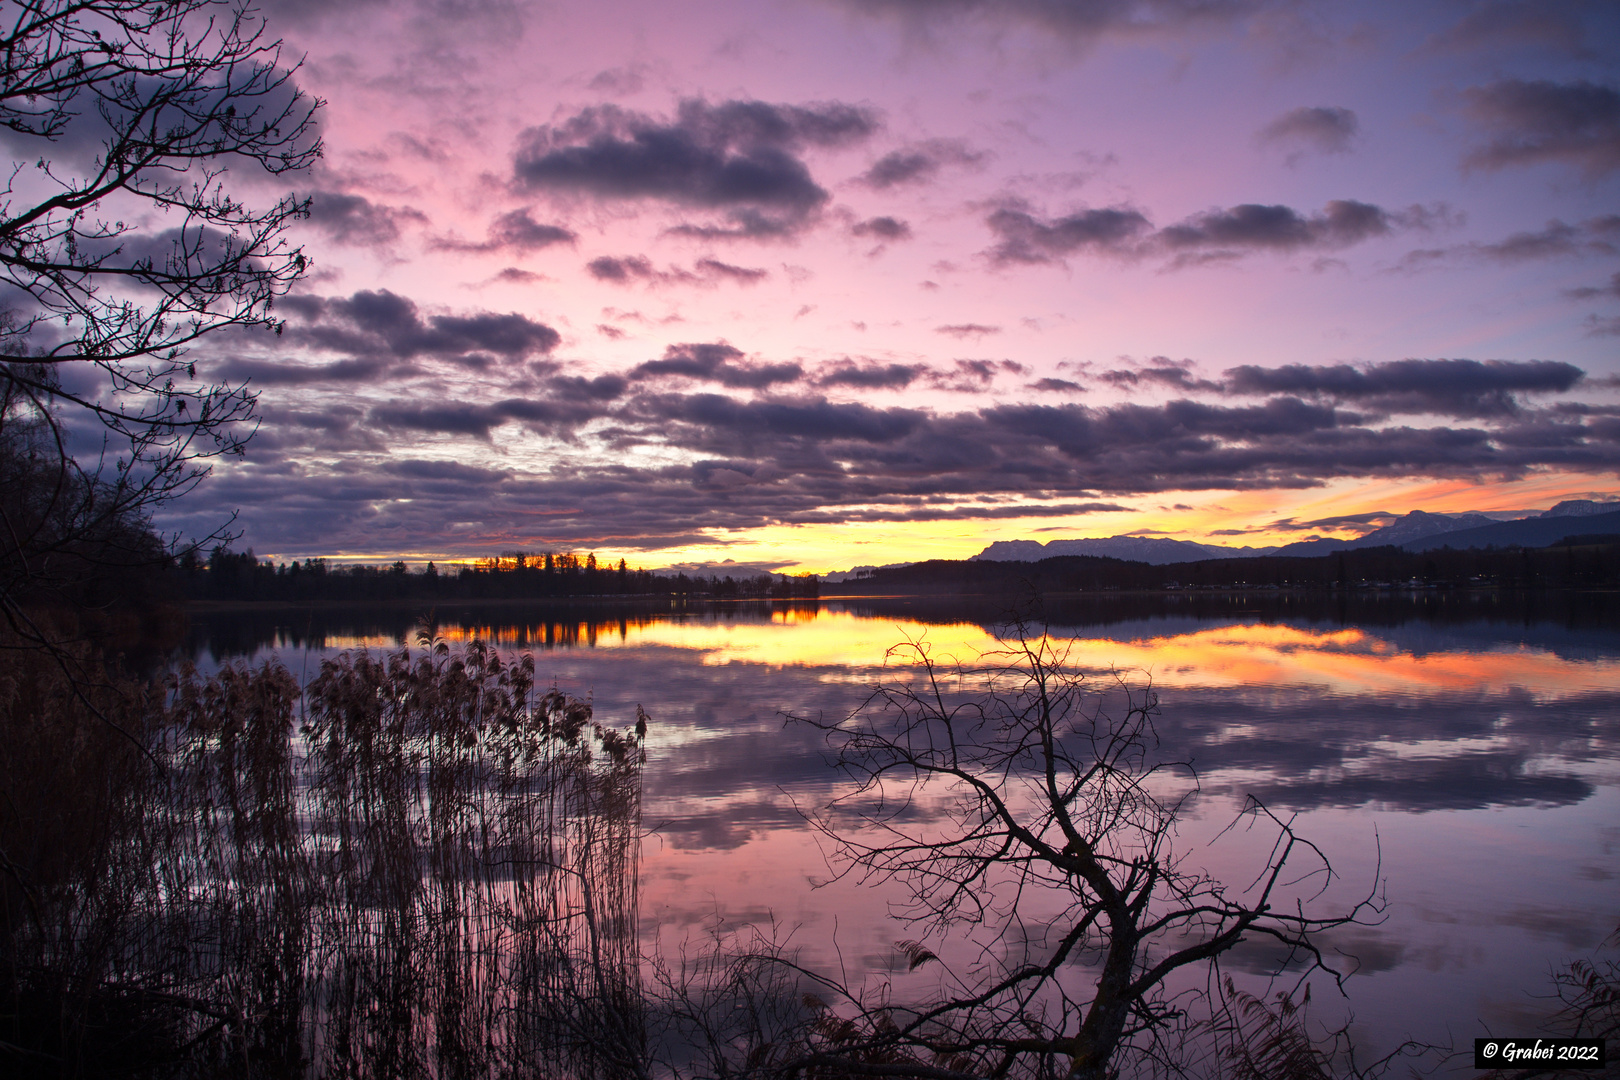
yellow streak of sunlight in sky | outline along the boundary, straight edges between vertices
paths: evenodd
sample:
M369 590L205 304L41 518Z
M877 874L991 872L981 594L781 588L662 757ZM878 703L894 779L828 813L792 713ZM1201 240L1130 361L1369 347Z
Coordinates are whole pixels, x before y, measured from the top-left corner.
M782 572L828 573L856 566L972 557L994 541L1018 539L1050 540L1136 534L1234 546L1283 545L1316 535L1354 538L1362 532L1351 528L1284 529L1268 527L1280 518L1299 521L1385 512L1399 515L1417 509L1439 513L1546 509L1565 499L1620 495L1620 490L1598 488L1590 475L1552 474L1487 485L1465 481L1338 481L1320 488L1213 492L1174 492L1144 497L1102 498L1132 509L1124 512L1097 512L1069 517L1039 517L931 522L851 522L839 524L771 525L718 538L716 543L641 553L609 553L611 561L626 556L630 564L654 567L689 562L721 562L780 564ZM1245 530L1241 535L1217 534L1221 530Z
M1062 517L1039 516L931 521L852 521L839 523L773 524L746 530L714 531L712 542L648 550L549 542L542 536L511 539L501 550L594 552L603 566L615 566L622 557L631 568L660 569L686 564L738 563L737 575L753 573L749 566L768 566L779 572L825 574L858 566L973 557L994 541L1095 538L1132 534L1241 547L1283 545L1316 535L1352 539L1363 532L1352 527L1272 527L1275 521L1303 522L1376 513L1498 511L1538 511L1570 498L1620 498L1620 488L1599 486L1591 476L1551 472L1511 482L1485 484L1462 480L1340 480L1313 489L1160 493L1149 496L1098 496L1095 500L1127 508ZM386 564L402 558L418 569L433 559L443 569L489 557L497 552L418 551L394 555L328 554L333 563ZM281 561L293 556L273 552L267 557Z

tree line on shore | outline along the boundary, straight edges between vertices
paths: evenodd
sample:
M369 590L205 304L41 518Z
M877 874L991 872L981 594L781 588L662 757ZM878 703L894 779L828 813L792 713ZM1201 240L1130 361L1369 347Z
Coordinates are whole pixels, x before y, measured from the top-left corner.
M655 596L725 599L802 599L823 595L928 594L979 594L1015 588L1047 593L1143 590L1428 588L1597 589L1620 587L1620 536L1572 537L1545 548L1444 549L1415 553L1390 546L1308 557L1267 556L1158 565L1097 556L1060 556L1033 562L935 560L878 569L825 586L816 575L699 575L657 573L570 552L514 553L440 570L432 561L418 571L404 564L336 566L321 558L279 563L217 545L206 559L191 553L160 571L169 581L161 591L175 598L220 601L364 602L394 600L480 600Z
M179 560L170 571L176 581L173 595L183 598L222 601L288 601L481 600L632 596L653 596L767 599L814 598L819 594L820 582L814 575L715 575L661 574L629 567L623 558L616 565L599 563L595 554L518 552L441 570L432 562L415 572L400 560L388 566L333 566L328 560L316 558L279 563L217 545L205 560L195 554Z

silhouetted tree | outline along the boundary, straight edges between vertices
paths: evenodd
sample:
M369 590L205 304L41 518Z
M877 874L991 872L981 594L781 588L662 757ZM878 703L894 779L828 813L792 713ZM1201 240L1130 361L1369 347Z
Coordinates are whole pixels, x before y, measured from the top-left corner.
M246 386L200 377L185 348L204 336L228 327L279 329L271 305L307 269L307 259L285 236L288 223L307 213L308 202L288 194L264 206L246 203L225 184L229 169L256 178L303 170L321 153L312 122L318 102L300 94L265 23L241 0L15 0L0 4L0 118L14 161L0 204L0 466L8 495L0 504L0 605L14 632L31 641L44 637L22 608L23 594L48 595L73 584L87 563L151 556L150 519L158 508L194 488L218 455L239 453L254 427L255 398Z
M910 895L900 914L931 940L966 926L977 933L978 973L948 980L942 997L922 1003L815 1001L815 1014L788 1054L780 1042L769 1056L779 1067L825 1069L827 1074L935 1077L1058 1075L1095 1080L1176 1055L1190 1021L1188 1002L1167 986L1178 971L1214 961L1246 939L1269 939L1289 963L1324 968L1315 935L1381 910L1376 890L1338 913L1319 917L1305 906L1335 875L1320 851L1253 800L1243 813L1273 833L1271 849L1251 887L1241 892L1189 865L1171 845L1177 817L1197 787L1189 772L1159 759L1153 721L1158 702L1151 691L1112 686L1124 707L1115 718L1104 712L1094 687L1046 637L1023 634L987 668L941 668L923 642L908 642L894 652L913 663L916 680L881 687L845 721L816 721L854 787L815 822L833 844L841 876L899 882ZM911 968L940 960L932 948L917 940L900 943ZM984 688L964 694L963 682Z

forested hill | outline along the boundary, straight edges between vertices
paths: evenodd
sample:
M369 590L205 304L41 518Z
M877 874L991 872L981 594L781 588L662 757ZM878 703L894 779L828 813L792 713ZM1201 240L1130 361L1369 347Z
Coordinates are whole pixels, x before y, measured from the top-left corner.
M1571 537L1551 547L1490 550L1443 550L1414 553L1395 547L1362 549L1315 557L1266 556L1159 565L1093 556L1060 556L1033 562L953 561L937 560L874 570L862 576L824 587L823 593L844 595L923 594L1049 593L1143 589L1276 588L1324 589L1390 586L1536 588L1607 588L1620 586L1620 537Z

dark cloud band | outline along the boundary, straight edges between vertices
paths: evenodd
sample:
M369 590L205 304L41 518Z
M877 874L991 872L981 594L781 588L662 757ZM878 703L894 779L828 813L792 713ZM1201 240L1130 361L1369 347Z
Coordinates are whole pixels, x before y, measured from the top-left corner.
M878 119L871 110L840 103L794 106L739 100L712 104L699 100L682 101L673 120L661 120L610 105L590 107L559 123L527 129L519 137L513 165L515 182L524 189L608 200L657 200L680 206L725 211L729 225L692 225L710 235L768 235L791 230L827 202L828 194L813 178L800 153L808 147L832 148L859 142L877 131Z
M415 302L386 290L362 290L346 298L296 296L284 298L279 309L290 316L282 342L286 346L348 353L355 356L408 359L420 356L453 358L475 353L492 353L511 359L551 352L561 341L558 331L520 314L475 313L468 315L435 315L423 317Z
M694 521L706 529L748 529L774 523L1005 518L1118 507L1108 497L1165 491L1307 487L1349 477L1519 477L1545 468L1606 473L1620 469L1620 418L1613 410L1571 401L1533 407L1524 397L1565 393L1581 385L1580 370L1552 362L1401 361L1378 365L1231 369L1219 383L1187 375L1187 367L1154 360L1136 372L1173 393L1213 393L1214 402L1190 398L1111 405L1003 403L953 412L832 400L807 390L902 388L922 379L973 382L975 373L846 360L809 372L794 364L763 364L725 342L681 344L623 374L540 373L526 393L481 403L401 397L364 408L335 403L329 410L267 415L267 439L240 475L260 478L248 487L230 486L215 497L240 499L251 530L272 519L285 544L298 526L309 530L302 543L340 543L353 550L387 550L408 532L414 546L461 542L443 533L447 522L469 522L479 537L542 536L555 543L607 542L648 547L692 539ZM353 472L367 453L409 454L425 438L493 441L508 424L558 448L549 466L480 462L481 473L382 470L361 478ZM293 464L323 444L360 452L325 472ZM1383 423L1377 418L1397 411L1459 419L1429 427ZM1013 362L963 361L987 381ZM681 379L753 395L682 389ZM623 452L633 446L655 451L640 463Z
M1080 210L1059 218L1043 218L1024 203L1010 203L993 210L984 220L997 241L985 254L993 265L1059 263L1075 255L1107 255L1130 258L1168 256L1174 265L1234 259L1250 253L1336 250L1408 228L1432 228L1437 210L1417 206L1396 212L1358 200L1341 199L1328 201L1320 212L1304 213L1281 204L1244 204L1205 212L1156 231L1145 213L1127 205Z
M1474 120L1492 136L1488 142L1472 151L1467 160L1470 165L1492 169L1554 160L1576 165L1590 176L1604 175L1620 167L1620 89L1581 80L1567 83L1507 79L1468 91L1469 110Z

